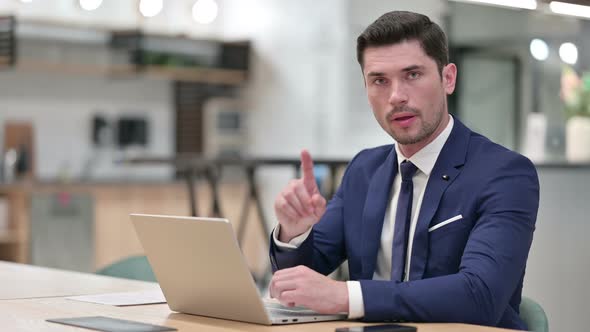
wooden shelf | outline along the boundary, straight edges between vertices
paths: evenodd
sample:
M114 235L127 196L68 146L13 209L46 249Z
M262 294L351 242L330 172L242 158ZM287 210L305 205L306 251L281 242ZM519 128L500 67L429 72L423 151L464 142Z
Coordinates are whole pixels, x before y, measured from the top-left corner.
M156 77L169 79L177 81L206 83L234 85L242 83L246 81L246 72L239 70L218 69L212 68L174 68L154 66L147 66L145 70L139 72L144 73L149 77Z
M245 82L247 76L245 71L209 68L172 68L161 66L148 66L143 69L138 69L133 65L112 65L104 66L72 63L68 64L64 63L47 62L26 60L19 60L15 66L15 69L22 72L39 72L61 74L99 76L130 76L137 75L155 79L163 79L188 82L235 85ZM3 62L0 56L0 65L7 64L10 62Z
M24 60L19 59L15 66L16 70L24 72L38 72L62 74L85 75L97 76L116 75L130 75L135 73L134 66L128 65L121 65L115 66L111 65L107 66L94 65L74 63L62 63L38 61Z

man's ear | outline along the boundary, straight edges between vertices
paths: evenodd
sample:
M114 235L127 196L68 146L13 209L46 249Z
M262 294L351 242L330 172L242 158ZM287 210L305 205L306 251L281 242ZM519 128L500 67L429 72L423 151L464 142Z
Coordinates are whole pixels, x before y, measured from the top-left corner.
M445 92L449 95L453 93L455 89L457 76L457 68L455 64L451 63L450 63L444 67L442 73L442 81Z

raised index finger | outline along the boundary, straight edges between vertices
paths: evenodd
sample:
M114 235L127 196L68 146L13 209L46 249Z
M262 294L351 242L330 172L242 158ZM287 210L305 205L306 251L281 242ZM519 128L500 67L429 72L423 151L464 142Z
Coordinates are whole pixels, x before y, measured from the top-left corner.
M303 179L304 185L308 192L313 193L317 190L317 186L313 170L313 162L310 153L305 149L301 151L301 166L303 175Z

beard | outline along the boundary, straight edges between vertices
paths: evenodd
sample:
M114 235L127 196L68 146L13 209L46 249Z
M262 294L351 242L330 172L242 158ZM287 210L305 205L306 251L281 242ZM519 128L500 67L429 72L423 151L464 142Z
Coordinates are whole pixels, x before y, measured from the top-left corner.
M386 118L389 124L394 115L401 112L405 112L410 113L421 120L420 125L421 125L417 133L413 134L409 132L403 131L396 132L395 130L389 130L389 132L396 142L402 145L411 145L423 141L432 135L437 129L443 119L444 111L443 113L444 106L441 105L440 110L435 114L435 118L431 122L425 121L420 110L403 105L405 106L396 106L392 111L387 114Z

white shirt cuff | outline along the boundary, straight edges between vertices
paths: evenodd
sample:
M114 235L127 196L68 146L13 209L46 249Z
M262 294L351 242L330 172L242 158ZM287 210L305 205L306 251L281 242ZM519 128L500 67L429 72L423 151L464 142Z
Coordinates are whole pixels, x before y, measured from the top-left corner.
M346 281L347 286L348 290L349 300L349 308L348 319L358 319L364 317L365 314L363 298L361 286L359 281Z
M286 243L279 241L277 235L280 231L280 224L278 224L273 231L273 238L275 245L282 249L297 249L307 238L311 232L312 228L311 226L305 233L304 233L292 239L287 243Z

